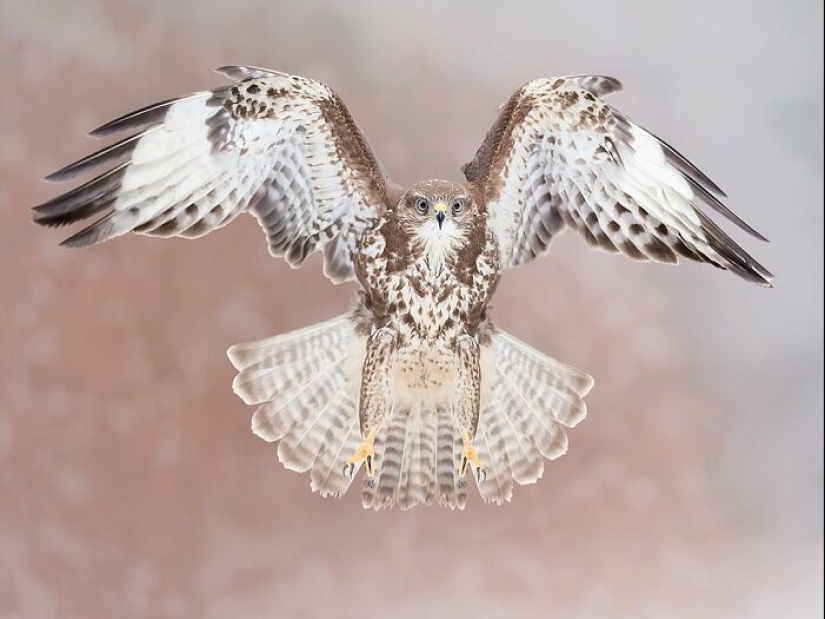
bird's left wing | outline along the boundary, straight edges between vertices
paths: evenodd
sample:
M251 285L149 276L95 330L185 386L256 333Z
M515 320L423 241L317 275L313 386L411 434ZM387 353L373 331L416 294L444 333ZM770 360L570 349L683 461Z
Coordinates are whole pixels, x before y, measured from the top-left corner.
M311 251L325 249L325 273L335 282L352 277L352 250L359 235L386 207L388 182L383 169L340 98L326 85L305 78L248 67L223 67L220 71L236 81L229 86L155 104L114 120L91 133L95 138L133 129L134 134L50 175L47 180L61 182L101 166L111 166L109 170L71 191L34 208L34 222L48 226L61 226L102 214L98 220L63 243L75 247L90 245L130 232L163 237L200 237L222 226L246 210L255 215L267 235L270 252L297 268Z
M622 89L620 83L613 78L593 76L533 80L517 91L505 105L472 161L462 168L468 181L480 187L486 199L489 221L499 240L503 267L516 267L545 252L554 236L568 226L580 232L590 244L637 259L676 263L680 256L730 270L746 279L769 287L772 275L748 254L699 209L699 205L710 207L758 238L765 240L720 202L724 192L677 151L606 104L601 97Z

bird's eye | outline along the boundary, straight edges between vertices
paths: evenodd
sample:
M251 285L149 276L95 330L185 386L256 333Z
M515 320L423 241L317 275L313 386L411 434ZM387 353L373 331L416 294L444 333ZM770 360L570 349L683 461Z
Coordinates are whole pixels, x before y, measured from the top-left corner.
M457 215L463 212L465 206L463 201L457 200L453 202L451 207L453 215Z
M423 198L418 198L416 201L416 208L418 212L422 214L426 214L429 210L429 203L427 199Z

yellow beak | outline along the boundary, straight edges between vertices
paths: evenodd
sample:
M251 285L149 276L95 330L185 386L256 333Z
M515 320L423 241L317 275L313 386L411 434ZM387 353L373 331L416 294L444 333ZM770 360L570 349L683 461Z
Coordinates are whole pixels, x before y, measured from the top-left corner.
M434 213L440 229L441 229L446 218L448 207L446 203L442 201L435 203L433 209Z

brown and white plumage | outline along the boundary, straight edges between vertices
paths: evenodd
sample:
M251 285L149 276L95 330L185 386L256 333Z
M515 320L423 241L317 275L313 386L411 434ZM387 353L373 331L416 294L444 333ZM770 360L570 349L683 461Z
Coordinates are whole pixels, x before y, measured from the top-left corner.
M271 253L298 267L310 252L325 249L325 271L334 282L352 277L351 259L357 238L374 218L383 211L387 202L385 173L340 98L325 85L300 77L245 67L227 67L219 70L239 82L213 91L200 92L144 108L113 121L92 132L94 138L131 130L138 132L49 176L47 180L61 182L128 156L125 161L78 188L35 208L35 222L46 225L64 225L104 213L101 218L63 243L76 248L100 242L132 231L153 236L198 238L230 222L236 215L248 211L257 217L266 234Z
M405 190L392 183L340 98L326 85L304 78L250 67L224 67L232 85L151 105L99 127L94 138L133 130L134 134L49 176L61 182L106 166L107 170L77 188L34 208L35 223L55 227L96 217L90 225L65 241L71 248L92 245L129 232L157 236L201 237L246 211L257 217L272 252L297 268L313 251L325 251L324 271L334 282L356 279L362 288L350 313L298 331L230 348L228 356L239 372L232 386L245 403L256 406L251 428L262 439L278 443L278 458L289 469L310 474L312 489L327 497L345 494L360 470L362 504L372 508L434 504L463 509L471 475L483 499L497 504L511 500L515 485L534 483L543 474L544 462L567 453L568 430L584 419L592 378L537 351L492 324L488 309L502 269L521 265L544 253L555 235L568 226L581 232L590 244L637 259L674 263L682 256L726 269L761 285L770 285L771 274L728 237L700 208L709 207L759 238L763 238L721 204L722 190L674 149L608 106L601 98L621 89L614 78L586 76L535 80L520 88L505 105L475 156L463 169L467 182L425 181Z
M591 245L622 253L634 259L676 263L681 256L730 270L747 279L768 286L772 275L728 237L698 206L710 207L758 238L765 240L719 201L725 195L713 182L673 148L634 123L599 98L622 89L617 79L579 75L577 77L532 80L509 99L473 160L463 168L468 181L484 187L492 227L496 230L501 247L503 267L516 267L544 253L555 235L567 226L580 232Z

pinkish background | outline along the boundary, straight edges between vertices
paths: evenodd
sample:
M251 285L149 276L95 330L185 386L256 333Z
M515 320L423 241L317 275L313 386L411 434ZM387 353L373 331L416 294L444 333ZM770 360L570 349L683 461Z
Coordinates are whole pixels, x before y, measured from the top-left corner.
M0 619L309 617L802 618L822 616L823 574L823 7L814 0L622 2L399 3L159 2L2 2L0 13ZM495 116L497 105L528 78L586 72L622 77L628 90L611 101L689 155L729 192L734 209L774 241L767 246L737 235L777 276L777 288L769 292L707 267L641 265L590 250L572 234L559 240L549 257L506 275L493 310L498 323L541 349L596 376L589 418L571 434L571 452L502 509L472 501L465 511L364 512L356 493L336 502L310 494L307 477L284 471L273 449L249 432L250 411L232 393L226 346L321 321L345 310L354 288L328 285L316 259L299 272L269 257L255 221L248 217L199 242L126 238L80 253L57 247L65 233L31 226L27 208L56 194L37 179L96 147L83 134L100 123L149 102L224 83L210 68L229 63L257 64L326 80L340 92L393 176L403 184L430 176L456 179Z

